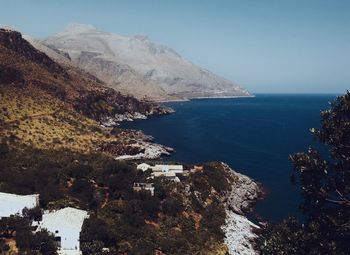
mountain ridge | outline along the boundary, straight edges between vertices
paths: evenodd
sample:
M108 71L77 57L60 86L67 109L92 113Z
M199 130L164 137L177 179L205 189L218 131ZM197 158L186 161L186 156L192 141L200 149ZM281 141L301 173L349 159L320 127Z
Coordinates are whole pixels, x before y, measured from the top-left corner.
M223 97L252 96L249 92L242 88L237 84L219 76L205 69L195 65L183 57L170 47L152 42L146 35L123 36L107 32L101 31L90 25L79 24L75 23L69 25L61 32L39 41L45 46L62 52L68 56L74 64L96 76L103 81L110 87L125 94L130 94L140 98L145 98L157 101L166 101L213 97L218 98Z

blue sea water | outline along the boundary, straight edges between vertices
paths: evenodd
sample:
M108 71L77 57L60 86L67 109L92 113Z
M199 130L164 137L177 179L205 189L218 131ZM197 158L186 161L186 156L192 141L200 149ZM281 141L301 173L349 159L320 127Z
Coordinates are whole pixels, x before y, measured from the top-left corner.
M299 188L290 184L291 164L288 159L289 154L306 150L310 144L316 144L308 129L320 126L320 111L329 108L329 102L335 99L336 95L265 95L261 94L253 98L219 99L205 99L183 102L169 103L170 106L176 110L174 114L126 123L122 127L142 130L146 133L155 137L155 142L175 148L173 155L165 160L191 163L213 161L222 161L227 163L235 170L249 176L262 183L268 192L268 196L256 205L256 211L263 219L275 222L289 215L299 215L298 206L299 200Z

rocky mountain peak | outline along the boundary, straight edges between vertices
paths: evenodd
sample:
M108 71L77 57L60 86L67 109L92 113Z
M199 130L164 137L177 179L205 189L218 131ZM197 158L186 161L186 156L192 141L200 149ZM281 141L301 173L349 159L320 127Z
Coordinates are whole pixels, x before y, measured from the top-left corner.
M94 26L88 24L74 23L69 23L65 28L63 32L68 33L79 33L88 31L92 31L97 30Z
M29 60L41 65L46 68L51 72L63 74L67 77L69 76L65 71L60 65L55 62L44 53L40 51L35 48L27 41L23 38L20 32L9 29L4 28L0 28L0 45L17 53L23 56Z

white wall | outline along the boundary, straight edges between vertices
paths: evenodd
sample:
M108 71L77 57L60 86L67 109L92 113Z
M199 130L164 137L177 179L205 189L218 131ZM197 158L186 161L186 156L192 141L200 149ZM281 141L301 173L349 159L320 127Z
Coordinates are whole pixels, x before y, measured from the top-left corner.
M7 193L4 193L0 192L0 218L3 217L8 217L12 215L18 214L22 215L22 210L25 208L31 209L39 205L39 196L38 194L28 195L19 195Z

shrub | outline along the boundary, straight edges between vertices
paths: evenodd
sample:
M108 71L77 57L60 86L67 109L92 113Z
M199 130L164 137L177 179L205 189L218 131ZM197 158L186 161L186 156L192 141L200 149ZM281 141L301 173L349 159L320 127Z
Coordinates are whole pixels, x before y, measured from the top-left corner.
M177 197L167 197L164 201L162 205L164 213L170 216L171 216L175 217L178 213L182 212L184 208L183 205L181 198Z

